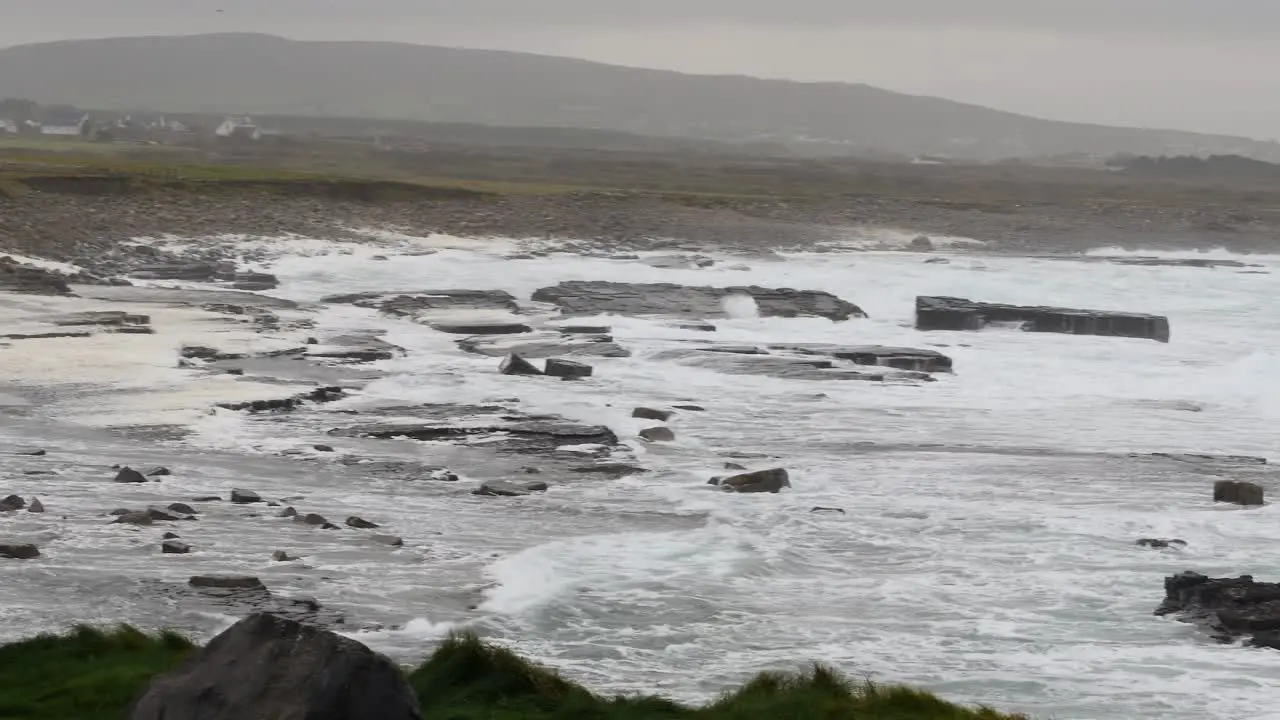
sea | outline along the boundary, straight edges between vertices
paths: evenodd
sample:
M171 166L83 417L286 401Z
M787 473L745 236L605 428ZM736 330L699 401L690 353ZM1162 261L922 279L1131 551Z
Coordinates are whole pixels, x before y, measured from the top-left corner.
M43 497L51 513L0 521L46 548L40 562L0 565L0 641L83 622L173 626L205 638L235 621L224 613L179 611L152 583L212 572L255 573L274 589L307 594L353 618L344 632L406 663L419 661L449 632L471 630L604 693L655 693L705 703L763 670L800 670L817 661L857 678L922 686L953 700L1056 719L1192 719L1263 717L1280 688L1280 653L1215 643L1191 625L1154 615L1166 576L1185 570L1280 580L1280 505L1246 509L1212 503L1212 482L1238 470L1147 456L1153 452L1246 455L1274 459L1280 408L1280 256L1234 256L1224 251L1126 254L1244 261L1252 267L1138 266L1097 260L1127 253L1113 248L1070 259L894 251L775 252L744 257L712 251L710 267L660 268L627 256L515 255L511 243L435 243L430 254L312 239L281 244L242 238L262 268L281 278L273 296L308 305L330 294L437 288L503 289L525 302L536 289L570 279L827 290L862 307L866 319L772 318L735 306L711 334L672 326L668 319L602 315L579 320L606 326L631 357L590 359L595 376L576 384L498 374L498 359L460 352L452 335L352 305L316 305L312 335L376 329L407 353L368 365L379 374L353 396L294 419L267 419L229 410L202 411L179 436L142 438L78 420L76 385L51 385L46 398L0 428L0 447L49 446L49 458L8 458L3 491ZM335 459L358 441L325 438L345 410L394 405L495 403L613 429L648 473L619 479L538 476L551 490L513 499L471 495L486 472L441 443L360 441L406 460L446 458L459 483L362 478ZM680 363L662 353L690 340L762 345L785 343L878 344L936 349L953 358L955 371L928 383L839 381L736 375ZM1001 326L978 332L920 332L913 328L914 299L922 293L996 302L1155 313L1170 317L1171 341L1032 333ZM405 538L404 548L385 548L229 506L211 510L182 534L197 550L189 556L159 556L152 528L124 530L101 519L110 507L227 491L242 486L324 514L362 516ZM780 494L727 494L706 482L728 463L788 469L793 486ZM673 443L639 443L633 407L702 406L673 416ZM117 487L103 464L167 465L176 471L162 486ZM1135 545L1143 537L1183 539L1187 546L1155 551ZM59 476L20 475L40 462L59 464ZM277 547L301 555L299 563L272 563ZM318 441L340 445L337 455L312 451ZM146 398L145 381L120 391Z

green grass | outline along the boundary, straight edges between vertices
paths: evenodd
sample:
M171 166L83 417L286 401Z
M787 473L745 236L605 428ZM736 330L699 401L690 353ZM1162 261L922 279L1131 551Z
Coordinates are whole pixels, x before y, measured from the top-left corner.
M425 720L1017 720L1023 717L958 706L921 690L851 682L822 665L800 674L762 674L710 705L695 709L655 697L602 697L512 653L467 634L450 637L407 677L420 699ZM175 668L195 647L176 634L147 635L125 626L110 632L81 627L63 636L44 636L0 647L0 718L7 720L126 720L131 702L143 691L152 677Z

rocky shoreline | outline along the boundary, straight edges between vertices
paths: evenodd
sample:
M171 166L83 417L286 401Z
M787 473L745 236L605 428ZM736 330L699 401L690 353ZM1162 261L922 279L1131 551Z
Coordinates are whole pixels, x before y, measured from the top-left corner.
M1181 211L1143 205L1070 207L1022 204L999 211L943 202L881 197L853 197L836 200L730 199L693 200L634 193L587 192L539 195L481 195L413 201L374 202L250 193L201 195L176 191L101 195L43 190L8 198L0 193L0 251L77 263L96 274L111 275L155 256L146 246L133 246L132 238L171 236L197 237L242 234L272 237L286 234L330 238L358 238L352 229L373 228L422 236L438 233L463 237L558 238L570 249L611 252L668 249L721 250L746 253L831 246L906 246L913 237L926 236L914 249L934 247L927 237L975 239L982 251L1020 254L1077 253L1099 246L1157 249L1226 248L1244 253L1274 250L1276 228L1261 222L1237 223L1230 208L1187 208ZM903 240L887 241L877 232L892 228ZM971 245L945 243L941 245L963 250Z

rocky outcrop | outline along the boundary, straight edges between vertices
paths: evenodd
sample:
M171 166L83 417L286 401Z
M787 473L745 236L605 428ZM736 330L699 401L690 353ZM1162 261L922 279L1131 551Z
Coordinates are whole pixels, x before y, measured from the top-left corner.
M473 491L473 495L500 497L520 497L529 495L535 492L542 492L548 490L548 485L543 482L512 482L499 480L483 483L480 487Z
M544 373L548 376L569 379L591 377L594 369L589 365L583 363L557 358L546 360Z
M45 295L69 295L71 291L67 281L56 272L20 263L8 255L0 256L0 291Z
M0 558L19 560L27 560L34 559L40 556L40 550L33 544L0 544Z
M976 302L962 298L927 296L918 296L916 300L916 329L927 331L976 331L994 323L1020 324L1023 331L1142 338L1168 342L1171 337L1167 316L1048 307L1034 307Z
M329 296L322 299L324 303L350 304L362 307L376 309L393 316L412 316L431 311L448 310L500 310L517 312L519 308L515 298L510 293L499 290L474 290L452 289L397 292L371 292Z
M785 469L777 468L735 475L721 480L718 486L727 491L745 493L779 493L781 489L790 487L789 474Z
M1242 481L1220 480L1214 483L1213 492L1213 498L1215 502L1231 503L1246 506L1258 506L1264 504L1264 488L1258 484Z
M355 640L271 614L261 613L247 617L216 637L177 669L154 680L131 709L130 720L247 720L251 718L294 718L310 720L422 720L418 699L398 666Z
M684 317L725 317L723 301L731 296L745 295L753 299L760 315L767 317L823 317L838 321L866 316L860 308L827 292L745 286L722 288L699 286L685 286L667 283L639 284L598 281L567 281L555 286L538 289L532 296L532 300L554 304L566 315L592 315L606 313L629 315L654 315Z
M951 358L935 350L874 345L856 346L849 346L808 343L809 344L784 344L770 345L769 349L795 352L803 354L826 356L851 362L858 365L887 367L902 370L932 373L953 371L953 362Z
M12 512L24 509L26 505L25 499L17 495L10 495L0 500L0 512Z
M676 438L674 432L669 428L665 426L654 426L656 427L645 428L639 431L639 437L648 442L674 442Z
M538 376L544 374L541 370L518 354L513 353L504 358L499 367L499 372L504 375L515 375Z
M1196 572L1187 571L1164 579L1166 597L1154 613L1158 615L1175 615L1181 620L1199 625L1222 643L1244 638L1250 645L1280 649L1280 583L1256 582L1251 575L1243 575L1237 578L1212 578Z
M319 404L335 401L347 397L347 393L343 388L335 386L317 388L309 392L284 398L268 399L231 403L218 403L216 407L234 411L246 411L251 413L270 412L285 412L294 410L308 403Z
M163 280L227 284L238 290L250 291L269 290L278 286L278 281L275 276L265 273L238 270L233 262L210 263L206 262L169 262L141 266L136 268L130 275L136 279Z
M493 357L517 354L526 358L541 359L556 356L597 357L629 357L631 352L616 343L610 335L568 334L556 332L536 332L511 336L476 336L460 339L457 346L465 352Z
M121 467L113 481L117 483L128 483L135 484L148 482L147 478L141 473L129 467Z

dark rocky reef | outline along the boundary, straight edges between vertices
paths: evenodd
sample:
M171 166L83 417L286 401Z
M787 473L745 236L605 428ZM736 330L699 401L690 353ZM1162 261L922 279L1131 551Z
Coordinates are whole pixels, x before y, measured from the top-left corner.
M726 314L721 302L726 298L739 295L749 296L754 300L760 315L770 317L823 317L836 321L867 316L858 306L822 291L765 288L757 286L728 287L724 288L684 286L666 283L642 284L599 281L566 281L555 286L538 289L532 296L532 300L554 304L566 315L592 315L606 313L629 315L655 315L685 317L722 317Z
M1204 629L1217 640L1225 643L1243 639L1251 646L1280 649L1280 583L1256 582L1251 575L1243 575L1237 578L1212 578L1196 572L1188 571L1165 578L1165 599L1154 613L1158 615L1176 615L1180 620L1196 624Z
M41 268L22 264L8 256L0 256L0 290L21 293L47 295L70 295L71 291L66 279L57 273Z
M1168 342L1170 338L1168 317L1142 314L1048 307L1034 307L976 302L962 298L930 296L918 296L916 300L916 329L923 330L977 331L992 323L1019 323L1024 331L1140 338Z

